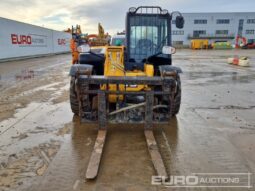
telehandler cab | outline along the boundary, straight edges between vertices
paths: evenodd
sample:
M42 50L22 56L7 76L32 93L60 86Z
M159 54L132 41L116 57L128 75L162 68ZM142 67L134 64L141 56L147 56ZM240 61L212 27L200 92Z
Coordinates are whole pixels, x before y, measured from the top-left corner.
M181 83L179 73L182 73L181 69L172 65L172 56L175 52L175 48L171 47L171 21L176 13L176 28L183 28L184 22L182 15L178 12L169 13L167 10L152 6L143 6L136 8L130 8L126 17L126 46L115 46L91 47L84 45L77 48L80 53L78 64L72 65L70 72L71 77L70 90L70 98L71 108L74 114L78 115L82 121L98 121L99 125L99 131L92 155L89 163L86 175L86 179L94 179L97 175L100 161L106 136L107 123L145 123L145 135L150 154L155 168L158 175L167 176L165 168L154 137L152 129L153 123L159 123L166 122L173 116L179 112L181 100Z

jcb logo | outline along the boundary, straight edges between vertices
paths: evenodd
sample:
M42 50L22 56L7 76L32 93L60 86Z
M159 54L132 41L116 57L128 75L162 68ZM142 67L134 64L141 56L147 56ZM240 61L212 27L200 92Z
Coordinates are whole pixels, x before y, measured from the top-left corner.
M32 44L32 40L31 36L27 35L23 35L11 34L11 38L12 44L21 44L28 45Z

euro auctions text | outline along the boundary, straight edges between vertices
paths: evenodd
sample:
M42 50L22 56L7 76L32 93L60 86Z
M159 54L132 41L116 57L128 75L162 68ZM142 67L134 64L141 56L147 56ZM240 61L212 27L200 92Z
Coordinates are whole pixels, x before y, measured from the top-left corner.
M151 183L153 185L162 185L168 187L232 187L247 188L251 188L251 178L252 174L250 173L193 173L190 175L182 175L165 177L163 176L152 176Z

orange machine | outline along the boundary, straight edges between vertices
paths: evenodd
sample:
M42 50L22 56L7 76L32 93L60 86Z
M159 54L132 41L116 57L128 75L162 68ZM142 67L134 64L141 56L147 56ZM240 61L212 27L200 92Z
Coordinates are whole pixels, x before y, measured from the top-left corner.
M79 55L79 51L78 53L77 47L83 44L88 44L91 46L104 46L109 44L110 37L107 32L105 35L104 30L100 23L98 25L98 34L84 34L82 33L80 25L76 25L76 27L73 27L73 25L71 30L70 28L64 31L72 34L72 38L70 42L70 47L72 54L72 64L74 64L78 63Z
M72 54L72 64L78 63L79 52L77 50L77 42L76 44L75 39L72 38L70 42L70 47Z
M63 31L71 34L72 34L72 39L70 41L70 49L72 53L72 64L74 64L78 63L79 53L77 49L77 47L87 42L86 35L83 35L81 29L80 25L76 25L76 27L71 26L73 27L71 29L69 28L66 30Z

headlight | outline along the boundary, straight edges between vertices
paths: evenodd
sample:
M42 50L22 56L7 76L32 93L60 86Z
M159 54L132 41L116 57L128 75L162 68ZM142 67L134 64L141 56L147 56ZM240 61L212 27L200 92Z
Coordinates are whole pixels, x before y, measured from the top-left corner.
M86 53L90 52L90 46L87 44L85 44L80 46L77 48L77 51L80 53Z
M170 55L176 53L176 49L174 47L168 46L163 46L162 51L163 54L167 54Z

